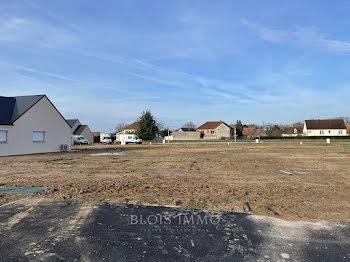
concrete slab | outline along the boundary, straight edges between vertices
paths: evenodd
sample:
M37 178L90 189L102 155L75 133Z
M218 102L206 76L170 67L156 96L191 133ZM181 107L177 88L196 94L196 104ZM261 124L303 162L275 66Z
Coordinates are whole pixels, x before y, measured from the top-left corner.
M36 198L28 198L0 207L0 256L2 261L350 261L350 223L326 222L313 223L301 222L289 222L273 218L236 213L207 212L174 208L124 205L114 205L106 203L93 203L69 201L58 201Z

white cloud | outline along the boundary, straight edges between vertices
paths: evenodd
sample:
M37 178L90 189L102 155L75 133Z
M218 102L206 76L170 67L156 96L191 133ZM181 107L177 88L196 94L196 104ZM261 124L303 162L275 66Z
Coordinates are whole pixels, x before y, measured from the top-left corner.
M33 45L41 47L54 47L52 48L65 47L70 46L78 41L77 34L72 32L65 29L44 23L37 20L31 20L26 18L14 17L2 17L0 20L0 42L5 43L17 43L25 46L29 46Z
M337 40L329 39L326 34L320 33L316 27L298 27L292 30L286 30L272 29L264 26L260 24L251 22L245 19L241 19L241 23L252 31L256 34L262 39L269 42L276 43L285 43L295 45L303 48L323 50L325 51L343 53L350 53L350 42Z

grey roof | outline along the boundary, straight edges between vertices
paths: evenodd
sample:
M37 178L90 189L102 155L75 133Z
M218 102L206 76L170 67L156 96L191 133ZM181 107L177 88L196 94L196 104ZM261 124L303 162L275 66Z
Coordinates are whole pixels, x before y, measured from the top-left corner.
M67 122L72 128L76 122L80 120L77 119L66 119Z
M75 131L74 130L74 135L81 135L87 126L88 125L79 125Z
M15 98L11 97L0 97L0 124L4 125L12 123L11 122L12 114L15 103Z
M12 124L27 111L40 100L45 96L43 95L36 95L32 96L27 96L5 97L0 97L0 124L5 125L10 125Z

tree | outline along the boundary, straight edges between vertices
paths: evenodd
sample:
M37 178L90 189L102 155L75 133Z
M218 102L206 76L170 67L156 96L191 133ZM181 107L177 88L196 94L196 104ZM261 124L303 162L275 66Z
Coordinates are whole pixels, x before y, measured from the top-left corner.
M345 124L350 124L350 117L343 117Z
M124 123L121 123L117 124L117 125L115 129L115 132L118 133L124 130L128 125Z
M183 128L187 128L191 131L195 131L196 130L196 126L193 121L188 121L190 122L186 122L183 126Z
M241 120L237 120L236 122L236 126L235 126L236 128L237 136L243 136L243 126Z
M274 125L274 126L268 128L266 131L267 136L273 136L277 137L282 136L282 132L280 127L278 125Z
M159 134L161 137L169 136L167 135L170 134L170 129L168 128L164 128L166 129L160 129Z
M141 115L138 120L139 126L137 131L137 135L144 140L152 140L156 135L159 130L157 123L152 114L148 109L147 111L143 111Z

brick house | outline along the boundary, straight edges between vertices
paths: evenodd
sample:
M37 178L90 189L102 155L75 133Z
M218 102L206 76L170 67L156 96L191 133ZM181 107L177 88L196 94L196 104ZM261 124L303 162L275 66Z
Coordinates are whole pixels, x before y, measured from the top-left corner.
M229 125L222 121L209 121L197 128L197 132L201 132L201 137L205 139L230 139L234 136L234 132L233 128L229 126Z

